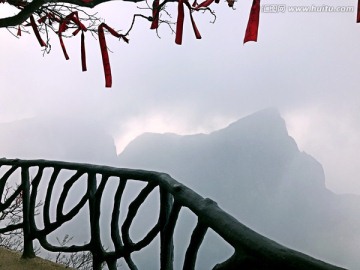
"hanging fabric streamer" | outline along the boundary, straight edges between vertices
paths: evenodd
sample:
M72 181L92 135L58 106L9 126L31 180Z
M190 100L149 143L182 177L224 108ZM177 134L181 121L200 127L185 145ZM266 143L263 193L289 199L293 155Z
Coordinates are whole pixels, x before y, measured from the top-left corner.
M78 27L71 35L76 36L80 31L82 32L81 37L81 55L82 71L87 71L86 62L85 43L85 39L84 32L88 30L87 29L84 24L82 24L79 18L78 13L77 11L71 13L62 20L59 24L58 37L59 35L60 44L64 54L66 60L69 60L69 58L62 36L64 32L68 29L68 24L72 23L71 22L75 23Z
M87 71L86 59L85 42L85 38L84 31L82 31L81 36L81 56L82 70L83 72Z
M176 28L176 34L175 43L179 45L183 44L182 43L183 30L184 18L184 0L179 0L178 3L178 14Z
M124 35L120 34L110 27L104 23L103 23L99 25L98 30L99 41L101 52L103 64L105 79L105 87L111 88L112 84L112 78L111 69L106 41L105 37L104 28L108 30L114 37L122 38L127 44L129 41Z
M215 0L205 0L205 1L199 4L196 8L198 10L201 8L205 8L212 4L214 1Z
M201 35L197 27L194 19L192 13L192 9L190 4L187 0L185 3L189 10L190 16L191 21L192 25L195 35L195 36L197 39L201 39Z
M17 36L21 36L22 32L21 30L21 26L19 24L17 32Z
M58 35L61 47L66 60L69 60L69 57L66 50L65 45L62 38L62 34L68 27L67 28L67 23L65 19L64 21L62 21L59 25Z
M32 14L30 17L30 23L37 39L41 47L46 47L46 44L42 39L38 30L38 27Z
M159 26L159 17L160 13L159 6L159 0L154 0L153 3L152 12L152 16L153 14L152 19L153 19L152 22L150 29L157 29Z
M258 33L259 22L260 10L260 0L253 0L253 1L249 17L249 19L245 35L244 39L244 43L245 43L249 41L257 41Z

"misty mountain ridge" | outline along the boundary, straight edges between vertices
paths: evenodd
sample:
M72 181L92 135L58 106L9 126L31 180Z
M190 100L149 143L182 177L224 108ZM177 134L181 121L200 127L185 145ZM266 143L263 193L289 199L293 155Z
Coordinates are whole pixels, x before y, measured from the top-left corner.
M203 196L212 198L225 210L253 229L283 244L325 260L354 269L360 268L356 255L360 246L360 198L354 195L336 195L325 187L325 176L321 164L308 154L300 151L293 138L288 135L285 122L276 109L266 109L250 115L231 124L226 128L207 134L187 135L144 133L131 142L119 156L119 167L139 168L166 172Z
M218 202L219 206L249 227L287 246L332 263L351 269L360 269L358 254L360 247L360 198L355 195L337 195L326 188L323 167L313 157L299 150L294 139L288 135L285 122L276 109L266 109L243 118L222 129L206 134L185 135L146 133L134 139L117 157L114 141L101 124L91 119L72 119L46 117L29 119L0 125L0 157L34 159L39 158L54 159L77 162L84 162L153 170L165 172L203 196L209 197ZM215 257L221 247L217 247L210 256Z
M207 134L186 135L146 133L142 134L130 143L119 156L121 166L134 166L147 169L169 172L174 178L181 177L184 172L193 171L199 164L206 165L205 174L216 173L221 173L223 180L228 177L232 178L239 174L250 176L253 185L261 184L260 188L276 189L280 183L284 183L284 170L301 166L307 165L312 167L312 172L317 174L312 180L307 177L292 179L292 185L298 185L304 187L325 189L325 178L321 164L304 152L300 152L293 138L288 135L285 123L276 109L268 109L256 113L235 122L223 129ZM191 181L191 185L196 183Z

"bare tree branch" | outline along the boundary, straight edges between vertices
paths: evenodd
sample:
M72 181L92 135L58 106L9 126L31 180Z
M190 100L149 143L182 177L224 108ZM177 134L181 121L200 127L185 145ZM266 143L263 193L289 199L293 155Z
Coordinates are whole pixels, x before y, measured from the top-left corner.
M24 7L21 9L19 13L11 17L1 18L0 21L0 28L3 27L16 26L21 24L27 20L32 14L46 3L46 1L44 0L33 0L33 1L29 3Z

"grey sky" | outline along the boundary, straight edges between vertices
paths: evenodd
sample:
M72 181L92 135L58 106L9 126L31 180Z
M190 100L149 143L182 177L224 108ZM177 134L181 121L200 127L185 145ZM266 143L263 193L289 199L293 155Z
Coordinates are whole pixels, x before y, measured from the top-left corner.
M115 138L119 152L133 136L145 131L188 133L207 132L220 128L245 115L267 107L277 107L287 122L290 134L295 138L301 149L312 155L323 164L329 188L337 192L348 192L360 194L360 120L360 101L358 67L360 60L360 25L355 24L356 12L344 13L261 13L258 43L242 44L251 1L236 2L236 10L229 9L224 3L216 8L217 20L215 24L211 24L212 17L208 15L194 14L203 39L196 41L187 15L185 21L183 46L174 45L174 37L165 25L160 28L161 40L149 29L149 22L139 21L130 36L129 45L111 36L107 37L108 45L114 53L109 54L113 72L113 89L105 89L101 59L98 41L87 35L88 72L82 74L80 62L80 37L65 40L71 60L65 62L56 36L51 36L52 52L44 57L34 35L25 35L19 40L13 37L4 29L0 30L1 53L0 123L44 114L77 118L101 122ZM129 12L136 9L135 5L116 2L102 5L98 10L107 23L117 29L127 29L130 22ZM308 0L304 1L286 1L286 5L310 5L353 6L356 11L357 1L339 1ZM274 4L275 1L266 0L261 4Z

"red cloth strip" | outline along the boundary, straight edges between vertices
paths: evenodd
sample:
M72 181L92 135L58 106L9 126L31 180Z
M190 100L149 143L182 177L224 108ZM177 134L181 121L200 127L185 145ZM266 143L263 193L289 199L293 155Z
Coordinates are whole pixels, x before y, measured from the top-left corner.
M85 71L87 71L86 59L85 42L85 38L84 31L82 31L81 36L81 57L82 69L83 73Z
M52 13L49 13L48 16L50 20L50 22L55 21L59 23L61 23L61 20Z
M22 32L21 30L21 26L19 24L17 32L17 36L21 36Z
M112 28L107 25L104 23L101 24L103 28L107 29L112 35L119 38L124 37L122 36L124 35L120 34Z
M106 42L104 31L104 23L103 23L99 25L98 29L98 33L100 46L103 64L105 79L105 87L111 87L112 85L112 78L111 69Z
M81 30L86 31L87 31L87 28L81 23L79 18L78 13L76 10L75 12L73 12L67 16L68 19L73 21Z
M45 22L48 17L48 14L45 15L39 19L38 18L38 23L40 23L40 24Z
M160 13L159 6L159 0L155 0L153 1L152 12L153 18L152 23L150 29L157 29L159 26L159 17Z
M259 22L260 10L260 0L253 0L253 2L250 13L247 27L244 39L244 43L245 43L249 41L257 41L258 33Z
M66 60L69 60L69 57L66 50L63 40L61 34L59 34L59 36L60 44L64 54Z
M38 28L34 18L32 14L30 17L30 22L36 37L41 47L46 47L46 44L42 39L38 30Z
M198 10L203 7L207 7L213 3L215 1L213 0L205 0L205 1L199 4L196 8Z
M175 42L176 44L181 45L182 43L183 30L184 18L184 0L179 0L178 3L178 14L176 28L176 35Z
M75 30L72 34L74 36L75 36L82 30L79 28Z
M60 42L61 47L64 54L66 60L69 60L69 57L66 50L62 37L62 33L67 29L67 25L66 25L67 23L65 19L59 26L58 34Z
M360 23L360 0L358 0L357 15L357 23Z
M105 78L105 87L111 87L112 85L112 78L111 69L106 41L104 32L104 28L108 30L112 35L116 37L121 38L126 42L128 43L129 41L124 35L120 34L110 27L104 23L101 23L98 28L99 43L100 45L101 52L103 63L104 72Z
M185 3L189 10L191 21L194 32L197 39L201 39L202 38L200 33L197 27L194 19L192 14L192 10L189 2L187 0Z
M227 0L228 5L229 7L233 7L235 2L235 0Z
M78 34L80 30L81 31L83 32L88 30L87 29L80 21L77 10L75 11L66 16L64 20L59 24L58 37L59 35L60 44L64 54L66 60L70 60L66 50L65 45L62 38L62 33L66 31L68 29L68 25L71 21L75 23L78 27L73 33L74 36ZM82 34L82 43L81 48L85 47L84 46L83 44L84 40L83 33ZM83 71L84 69L84 64L83 66ZM82 59L82 63L84 62ZM82 54L83 56L83 51ZM85 51L84 54L85 56ZM86 66L86 62L85 65ZM85 68L86 71L86 67Z

